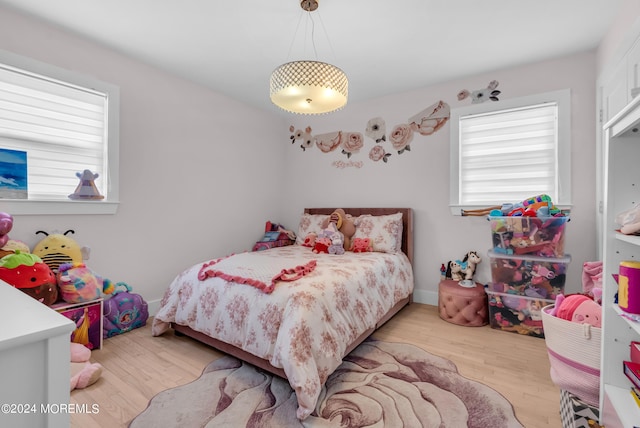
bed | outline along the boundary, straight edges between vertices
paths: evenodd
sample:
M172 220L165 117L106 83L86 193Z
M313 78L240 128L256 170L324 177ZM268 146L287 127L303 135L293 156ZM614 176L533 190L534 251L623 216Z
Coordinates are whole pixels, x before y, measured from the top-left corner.
M302 420L313 412L322 387L327 378L340 364L344 356L413 300L413 213L411 208L352 208L343 210L356 220L356 238L375 233L374 252L334 254L315 254L312 249L301 245L304 239L300 234L313 229L313 223L330 215L334 208L306 208L302 216L296 244L257 252L250 252L197 263L180 273L168 287L152 325L152 335L159 336L171 329L286 379L296 393L298 404L297 417ZM303 272L294 279L276 282L272 290L265 292L263 279L271 276L273 270L284 266L292 267L281 271Z

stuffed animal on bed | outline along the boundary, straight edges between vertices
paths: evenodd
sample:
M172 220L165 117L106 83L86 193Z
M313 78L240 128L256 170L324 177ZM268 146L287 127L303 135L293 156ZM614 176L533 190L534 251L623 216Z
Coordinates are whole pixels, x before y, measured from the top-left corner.
M322 226L323 230L327 228L329 224L334 224L337 230L343 234L344 241L343 248L347 251L351 248L351 239L355 233L356 229L355 223L351 215L347 215L343 209L335 209L331 215L323 222Z
M55 276L48 266L38 256L28 253L22 253L19 249L16 252L5 256L0 259L0 279L20 290L37 300L49 306L56 302L58 295L58 291Z
M341 255L345 253L344 244L344 238L341 232L335 231L330 235L331 244L328 248L329 254L334 254Z
M329 253L328 249L331 244L331 242L329 238L323 236L321 237L319 236L315 241L313 249L313 252L317 254L320 253Z
M350 251L358 253L361 252L369 252L373 251L373 246L370 238L354 238L352 241Z
M556 298L554 307L550 314L566 320L582 324L589 324L595 327L601 328L602 310L601 306L589 297L581 294L575 294L567 296L559 294Z
M315 232L311 232L305 237L303 243L300 245L314 249L312 248L314 248L317 235Z
M313 253L329 253L329 248L332 244L332 240L334 233L338 233L337 226L333 223L329 223L316 237L313 249Z

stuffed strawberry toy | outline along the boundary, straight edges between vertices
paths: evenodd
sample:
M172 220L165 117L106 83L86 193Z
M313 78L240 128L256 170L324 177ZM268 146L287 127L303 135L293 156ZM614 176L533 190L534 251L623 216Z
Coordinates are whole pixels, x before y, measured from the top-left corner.
M0 279L17 288L39 301L49 306L56 302L58 297L58 291L56 277L47 264L46 264L36 255L16 250L16 253L7 255L0 259Z

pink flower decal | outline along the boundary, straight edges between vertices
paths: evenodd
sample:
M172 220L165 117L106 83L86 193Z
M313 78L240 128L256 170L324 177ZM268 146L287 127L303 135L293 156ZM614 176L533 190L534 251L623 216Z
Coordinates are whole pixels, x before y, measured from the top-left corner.
M332 132L315 136L316 146L324 153L328 153L334 150L341 144L342 138L342 134L342 131Z
M391 155L390 153L386 153L384 149L381 145L377 145L373 147L372 148L369 153L369 158L373 161L378 162L376 161L382 160L386 163Z
M401 124L395 126L392 131L389 139L394 149L397 150L398 154L402 154L405 150L410 151L410 145L409 145L413 138L413 131L410 125L406 124Z
M349 159L352 154L358 153L359 151L364 145L362 134L357 132L343 134L342 151Z

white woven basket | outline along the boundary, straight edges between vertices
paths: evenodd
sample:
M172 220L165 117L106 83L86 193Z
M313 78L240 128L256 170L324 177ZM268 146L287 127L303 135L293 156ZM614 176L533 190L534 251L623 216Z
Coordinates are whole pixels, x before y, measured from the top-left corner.
M600 352L601 346L601 329L587 324L581 324L556 317L549 313L555 308L553 304L543 308L542 313L543 329L551 367L550 372L552 381L559 387L572 393L589 404L597 408L599 404Z

